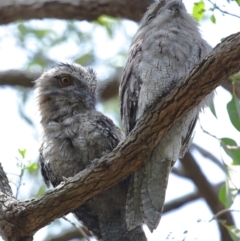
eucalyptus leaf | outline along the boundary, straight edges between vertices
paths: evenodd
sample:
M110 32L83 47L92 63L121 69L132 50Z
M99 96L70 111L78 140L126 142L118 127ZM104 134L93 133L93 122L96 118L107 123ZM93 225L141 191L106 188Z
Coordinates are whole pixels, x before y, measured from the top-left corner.
M226 188L226 183L222 185L219 190L218 197L218 198L225 207L228 208L232 205L233 201L227 187Z
M232 159L233 160L233 164L238 165L240 165L240 149L237 144L235 140L228 138L221 138L220 141L221 139L221 144L224 150Z
M22 149L18 149L18 151L22 158L25 158L26 153L26 149L20 150Z
M240 230L234 226L227 226L228 231L233 241L239 241L240 239Z
M232 98L230 102L228 102L227 107L228 114L231 122L234 127L239 131L240 131L240 107L239 100L235 94L234 95L233 93Z
M198 21L202 20L204 16L205 10L205 3L202 1L198 2L194 3L194 4L192 12L193 17Z
M235 0L238 5L240 6L240 0Z
M215 107L213 101L209 106L210 109L213 115L217 118Z
M216 24L214 23L216 23L216 19L214 15L211 15L210 19L212 23Z

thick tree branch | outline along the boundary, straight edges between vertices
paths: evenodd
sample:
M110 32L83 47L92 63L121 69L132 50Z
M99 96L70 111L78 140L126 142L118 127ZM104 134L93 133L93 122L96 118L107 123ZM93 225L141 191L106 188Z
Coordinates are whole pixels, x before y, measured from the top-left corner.
M7 70L9 71L4 71L0 72L0 86L11 85L9 86L14 86L18 85L24 87L33 87L33 85L32 81L36 80L41 74L39 73L33 73L25 71L13 70Z
M29 87L33 87L33 85L32 81L36 80L40 75L40 73L33 73L25 71L15 70L10 70L6 71L0 71L0 86L16 86ZM122 69L118 69L112 76L105 80L100 82L100 88L99 86L100 92L100 99L104 101L114 97L118 94L120 80L121 78ZM230 78L226 78L221 85L222 87L231 93L232 93L232 81ZM237 82L235 87L236 93L236 94L240 100L240 81L238 82Z
M44 195L40 197L24 201L10 201L8 196L2 193L0 199L0 225L3 220L11 220L11 225L15 225L19 230L26 230L27 234L31 235L35 232L55 219L60 217L74 209L96 195L113 186L143 165L148 160L152 150L171 127L185 114L192 108L196 106L203 98L219 85L222 81L235 72L239 71L240 61L240 32L228 37L211 52L209 56L199 63L194 69L185 79L182 84L178 83L173 89L157 102L152 105L144 114L133 130L127 137L124 142L119 144L111 153L94 162L91 166L66 181Z
M25 71L13 70L10 70L6 71L0 71L0 86L12 86L33 87L33 81L37 79L41 74L39 73L33 73ZM100 83L99 89L100 99L100 100L104 100L103 101L116 96L118 93L119 84L121 76L121 70L118 70L110 77L107 80L98 82Z
M194 159L191 153L187 152L184 159L181 162L187 174L192 180L198 189L201 194L201 195L206 201L213 214L217 213L225 208L223 204L218 200L218 195L214 191L211 184L209 183L207 179L202 172L200 168ZM231 237L229 234L227 229L223 227L219 222L218 224L221 235L221 240L224 241L232 241ZM227 225L234 225L234 222L232 217L230 213L228 212L225 213L221 215L221 219L225 220Z
M170 201L164 205L164 208L163 213L166 213L172 211L181 207L185 205L202 197L201 193L199 191L195 191L193 192L188 194L182 197L177 198L172 201ZM63 231L63 234L53 235L46 237L48 238L44 240L46 241L67 241L71 239L75 239L79 238L80 235L78 230L75 228L70 228L69 230L65 231ZM213 190L217 193L218 192L220 187L224 184L222 183L216 184L218 185L213 186Z
M14 70L9 70L5 71L0 71L0 86L12 86L33 87L33 81L37 79L41 74L42 73L34 73L26 71ZM99 81L100 85L99 89L100 99L104 101L114 97L118 94L119 86L123 69L121 68L117 68L114 74L107 79L103 81ZM228 78L222 82L221 86L225 89L231 93L233 88L232 83L232 78ZM235 90L236 94L240 100L240 81L238 81L235 86ZM239 75L238 78L240 78Z
M10 0L6 1L0 0L0 24L6 24L18 20L40 19L45 18L52 18L65 19L74 20L72 19L81 20L86 20L90 21L95 20L100 16L104 14L109 15L115 17L127 18L132 20L139 21L149 5L154 1L152 0L130 0L132 1L124 0L68 0L70 1L62 0L40 0L42 1L24 0L21 1L17 0Z

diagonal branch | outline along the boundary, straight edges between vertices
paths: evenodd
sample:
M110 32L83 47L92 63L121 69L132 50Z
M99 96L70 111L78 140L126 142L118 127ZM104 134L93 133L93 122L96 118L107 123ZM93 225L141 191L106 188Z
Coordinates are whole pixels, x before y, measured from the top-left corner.
M187 152L184 158L181 162L186 172L190 179L192 179L192 180L207 203L213 214L217 213L225 208L223 204L218 200L218 196L212 187L212 186L204 175L190 152ZM224 241L232 241L231 237L229 234L227 229L223 227L219 222L218 225L221 235L221 240ZM234 225L234 222L232 217L230 213L228 212L221 215L222 219L226 221L227 225Z
M192 148L196 150L204 157L208 159L209 159L223 171L224 171L225 174L225 172L224 167L222 162L219 161L218 158L217 158L211 153L198 145L194 143L190 146L190 151Z
M203 197L201 192L198 190L197 190L182 197L180 197L168 202L164 205L164 208L163 213L169 212L170 211L174 211L172 210L177 209L184 205L186 205L188 202L195 201L198 199ZM222 183L217 184L211 188L217 194L220 188L223 184L223 181ZM188 161L187 159L186 162Z
M94 196L115 185L142 166L148 160L152 150L171 127L184 115L192 108L196 106L203 98L217 87L222 81L235 72L239 71L240 61L240 32L228 37L211 52L210 55L198 64L185 79L182 84L178 84L158 102L154 103L144 114L133 130L127 137L124 142L121 143L109 154L96 161L86 169L74 176L68 179L54 189L49 191L43 196L24 201L10 201L6 194L0 193L0 226L3 220L11 220L11 224L22 230L27 230L25 235L31 235L35 232L55 219L64 215L82 204ZM6 212L6 208L2 207L6 207L12 212Z

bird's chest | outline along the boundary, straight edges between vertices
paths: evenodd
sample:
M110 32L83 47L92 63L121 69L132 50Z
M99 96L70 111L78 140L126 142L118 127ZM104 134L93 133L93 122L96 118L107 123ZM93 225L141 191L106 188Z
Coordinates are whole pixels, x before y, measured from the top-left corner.
M89 159L87 149L87 142L83 132L79 132L79 126L73 123L67 124L50 123L45 136L42 151L45 167L46 170L49 174L51 180L51 175L58 180L54 181L58 183L61 181L63 176L67 178L74 175L85 168L89 163Z
M199 44L194 37L187 32L182 31L179 29L169 27L169 28L156 31L152 31L147 38L143 40L142 47L142 57L140 65L141 69L145 70L143 75L148 75L155 80L168 81L181 78L187 74L198 62L200 57L199 54L200 49Z

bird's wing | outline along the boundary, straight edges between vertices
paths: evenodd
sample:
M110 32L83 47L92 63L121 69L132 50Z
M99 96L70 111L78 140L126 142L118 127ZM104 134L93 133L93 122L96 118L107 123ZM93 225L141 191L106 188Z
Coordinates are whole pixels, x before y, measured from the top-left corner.
M123 72L123 75L120 86L120 110L121 118L123 122L125 130L126 136L132 130L136 123L136 119L138 103L139 95L142 83L142 80L140 76L140 70L138 69L139 63L141 60L141 42L138 42L130 49L128 61L127 60L126 66Z
M193 132L195 128L198 117L198 115L196 115L195 118L193 118L191 123L190 123L188 131L185 137L185 138L182 139L182 146L181 151L179 157L179 158L183 158L185 154L185 153L188 149L191 144L192 136Z
M44 142L41 146L40 151L39 149L40 154L39 158L40 166L41 174L43 178L45 183L47 186L48 187L50 186L50 182L47 172L45 164L45 161L43 155Z
M141 188L141 204L143 219L146 224L151 231L151 232L156 229L159 223L163 210L164 203L165 199L165 195L167 187L169 175L172 165L172 160L159 160L159 156L152 156L151 160L147 162L143 169L145 170ZM157 149L155 149L153 155L157 155Z
M176 159L184 154L188 147L190 142L192 133L197 119L197 112L194 111L186 123L179 127L179 140L177 140L179 152L177 157L173 158L162 155L163 150L160 146L160 154L156 149L153 153L151 159L142 169L138 170L132 175L127 197L126 212L126 220L128 228L131 229L135 227L144 220L150 230L154 230L157 226L161 217L169 175L171 168ZM133 62L132 56L136 56L136 51L131 54L124 72L122 83L120 90L121 98L121 115L126 129L126 133L129 133L136 123L136 119L140 117L139 113L144 113L144 108L153 100L165 98L174 86L184 78L183 74L179 73L186 71L180 69L177 73L167 70L165 61L171 63L169 55L164 59L155 59L151 62L146 62L147 58L140 60L137 57L137 62ZM194 45L192 56L184 62L190 66L199 60L201 53L201 46ZM146 66L145 73L151 73L144 78L143 69L136 69L144 65ZM141 45L137 47L141 52ZM171 69L170 64L168 69ZM157 53L157 49L154 51ZM171 139L175 137L173 135ZM164 141L167 143L167 139Z

